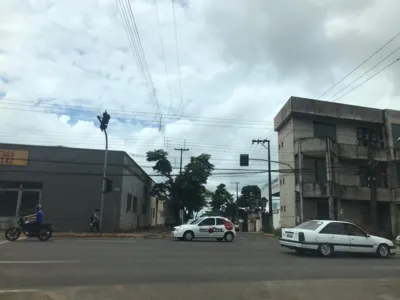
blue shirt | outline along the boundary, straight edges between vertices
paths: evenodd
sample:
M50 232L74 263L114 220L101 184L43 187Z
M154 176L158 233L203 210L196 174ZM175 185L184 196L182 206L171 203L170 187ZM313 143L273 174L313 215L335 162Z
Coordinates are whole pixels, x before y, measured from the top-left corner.
M37 212L36 215L36 222L40 224L44 223L43 222L43 220L44 216L42 211L41 210Z

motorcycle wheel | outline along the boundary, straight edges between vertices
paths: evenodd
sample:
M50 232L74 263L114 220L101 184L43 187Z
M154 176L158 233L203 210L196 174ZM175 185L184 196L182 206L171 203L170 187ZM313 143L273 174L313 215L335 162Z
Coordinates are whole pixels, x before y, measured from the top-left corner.
M52 231L48 229L44 228L42 229L41 229L39 233L38 238L41 241L47 241L52 235Z
M10 241L14 241L18 239L21 233L21 230L17 227L12 227L8 229L7 229L5 233L5 236L6 240Z

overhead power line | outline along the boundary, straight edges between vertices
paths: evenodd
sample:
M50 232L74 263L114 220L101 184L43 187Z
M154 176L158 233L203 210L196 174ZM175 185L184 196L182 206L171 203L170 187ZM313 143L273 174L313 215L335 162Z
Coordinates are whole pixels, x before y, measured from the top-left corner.
M400 46L397 48L392 52L384 58L377 63L372 67L363 73L354 80L347 85L332 96L326 100L330 100L352 85L354 83L363 77L372 70L374 69L381 64L386 60L393 55L399 50L400 50ZM336 102L336 100L332 101L335 102Z
M334 102L335 102L340 99L352 92L352 91L356 89L373 78L378 75L382 72L384 71L396 63L400 60L400 58L398 58L392 62L379 71L360 83L344 94L334 100Z
M170 103L168 111L168 115L171 111L171 110L173 103L171 89L170 82L167 65L166 61L166 57L164 47L160 22L158 8L157 0L154 0L154 4L156 15L158 28L160 41L162 53L163 60L164 64L164 68L166 77L168 90L169 94Z
M400 35L400 32L398 32L383 45L367 58L363 61L354 69L346 75L330 88L320 95L317 99L317 100L320 99L338 85L351 75L367 62L374 56L382 50L395 39Z
M130 2L129 0L116 0L117 5L123 22L126 33L132 49L144 83L147 88L148 92L150 96L150 101L155 105L156 109L156 116L159 115L162 117L161 109L157 99L157 95L154 86L145 55L142 45L140 36Z
M178 115L181 113L183 104L183 97L182 86L181 69L179 52L179 48L177 32L176 20L175 7L175 0L171 0L173 13L174 27L174 31L176 48L176 52L178 69L179 91L180 89L180 103L178 108L177 115Z

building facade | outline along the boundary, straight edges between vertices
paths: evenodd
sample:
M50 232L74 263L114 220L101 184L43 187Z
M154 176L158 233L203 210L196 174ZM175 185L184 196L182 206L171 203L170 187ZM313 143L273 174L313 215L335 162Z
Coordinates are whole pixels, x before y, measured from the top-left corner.
M400 111L375 109L295 97L291 97L275 117L274 122L275 129L278 133L278 148L280 168L286 170L279 173L281 209L280 214L282 227L289 227L312 218L327 219L338 219L353 222L370 231L375 215L378 230L383 233L397 234L400 230L400 146L397 142L400 136ZM377 189L371 189L371 178L376 185ZM294 171L284 165L290 165ZM370 192L376 190L376 195Z
M104 150L83 149L60 147L38 146L7 144L0 144L0 229L11 225L17 217L33 213L37 204L42 204L45 214L45 221L54 222L57 231L87 231L91 214L96 208L100 208L100 201L102 193L102 185L104 154ZM105 194L103 220L103 231L125 231L153 226L162 225L164 204L151 196L150 192L154 182L134 161L128 154L122 151L109 151L108 158L107 178L113 181L113 191Z

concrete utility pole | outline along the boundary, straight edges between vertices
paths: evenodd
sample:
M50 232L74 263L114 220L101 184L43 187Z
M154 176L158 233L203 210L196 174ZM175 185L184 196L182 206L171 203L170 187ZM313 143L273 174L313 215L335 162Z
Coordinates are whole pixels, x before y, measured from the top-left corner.
M180 151L180 174L182 173L182 169L183 153L185 151L189 151L189 149L185 148L174 148L174 150L179 151Z
M179 151L180 151L180 173L179 173L181 176L182 172L183 154L183 152L188 151L190 150L187 148L174 148L174 150ZM184 224L184 220L183 209L180 209L180 212L181 224ZM180 185L179 192L179 200L182 204L181 193L181 187Z
M265 147L264 143L267 143L268 157L268 186L269 184L268 196L269 220L269 224L270 230L273 230L273 221L272 200L272 182L271 165L270 140L266 139L262 140L258 139L256 140L252 140L252 144L257 143L257 144L261 144ZM264 203L262 203L262 213L264 213ZM264 227L262 223L262 227L264 230Z
M231 183L236 185L236 222L240 227L239 220L239 207L238 202L239 198L238 193L238 187L240 183L241 182L231 182Z

